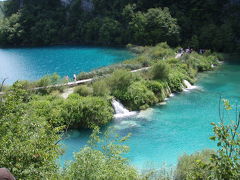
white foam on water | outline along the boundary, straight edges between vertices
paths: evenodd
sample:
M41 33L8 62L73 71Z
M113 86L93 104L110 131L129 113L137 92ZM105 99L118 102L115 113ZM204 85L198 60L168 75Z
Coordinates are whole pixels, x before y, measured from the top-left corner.
M140 111L137 116L137 118L149 118L154 110L153 108L148 108L148 109Z
M121 121L119 124L114 126L115 129L120 130L131 128L141 127L140 126L136 121Z
M134 111L132 111L131 112L123 106L123 104L122 104L118 101L114 99L112 101L112 105L115 111L114 118L122 118L135 115L138 113Z
M159 105L166 105L168 103L166 102L163 102L159 103Z
M198 86L194 86L190 84L187 80L183 80L183 84L184 84L186 88L183 87L183 91L187 91L186 92L190 90L200 88Z

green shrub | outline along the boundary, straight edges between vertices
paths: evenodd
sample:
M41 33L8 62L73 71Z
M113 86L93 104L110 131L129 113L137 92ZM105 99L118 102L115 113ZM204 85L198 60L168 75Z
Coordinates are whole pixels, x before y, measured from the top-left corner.
M183 81L185 76L181 73L177 71L174 72L173 70L169 75L168 84L172 92L181 92L183 87Z
M49 75L45 76L39 80L35 82L33 82L33 86L36 87L47 87L47 86L59 84L63 83L63 80L61 80L59 75L55 73L53 75ZM64 88L63 86L57 86L59 87L55 87L47 88L37 89L36 92L44 95L45 94L49 94L53 91L58 91L63 92Z
M215 153L213 150L203 150L203 151L195 153L191 155L184 155L179 158L176 170L176 175L175 173L176 180L187 180L192 178L190 177L192 172L197 170L195 168L197 162L200 161L204 162L205 163L209 163L210 161L211 155ZM204 171L200 170L202 169L197 169L198 173L203 175L203 177L208 177L209 173L210 172Z
M105 139L100 139L98 128L92 135L88 146L84 147L81 151L75 154L75 161L71 162L63 172L63 179L76 180L131 180L135 180L139 179L137 170L131 166L129 164L128 160L122 157L122 153L123 154L127 153L129 148L121 144L121 143L125 141L126 137L122 138L118 138L110 139L109 135L104 134ZM116 135L109 134L115 137Z
M147 88L144 84L144 82L138 81L140 82L135 82L130 85L125 94L125 100L127 103L128 107L132 109L133 110L144 109L154 104L158 101L153 92Z
M139 55L139 56L135 58L124 62L124 63L131 64L139 64L140 66L138 69L142 67L147 67L153 64L154 61L149 57L144 55Z
M57 172L58 168L56 161L61 153L60 145L57 143L61 138L60 136L61 128L54 128L50 126L46 119L46 116L42 117L38 116L34 113L35 109L30 104L26 104L26 95L30 99L28 92L22 88L21 84L15 83L10 90L4 97L5 103L1 103L0 120L0 167L6 167L12 172L17 179L46 179L48 176Z
M164 93L164 89L166 88L164 84L165 83L162 83L158 81L146 81L145 83L146 87L154 93L159 100L159 101L163 101L165 97Z
M159 62L152 67L151 71L152 79L157 80L163 80L163 81L168 79L170 71L169 67L165 62L161 61L162 62Z
M127 49L128 49L132 52L137 54L141 54L145 52L144 51L146 50L146 48L142 46L138 46L130 44L127 44Z
M113 116L113 109L110 103L105 98L101 97L81 97L76 94L74 94L69 96L69 97L64 104L64 109L63 116L66 125L70 125L70 127L75 128L92 128L96 126L101 126L106 124L112 120Z
M156 59L161 59L159 60L165 59L171 56L174 56L174 52L173 49L170 48L167 44L168 43L161 43L159 44L154 47L150 49L149 53L151 57L151 58Z
M88 85L82 85L74 88L74 93L76 93L80 95L81 96L89 96L93 95L93 89L92 88L87 86Z
M90 72L81 72L78 76L77 74L77 79L80 80L85 79L94 78L102 76L105 76L114 72L115 71L120 69L125 70L133 70L141 68L142 66L133 59L125 61L123 63L119 64L117 64L101 68L95 70Z
M207 55L208 54L200 55L198 54L194 52L194 53L184 55L182 58L189 66L194 68L198 70L200 72L207 71L212 69L211 65L214 64L218 64L217 59L219 58L216 56L211 54Z
M106 79L106 80L108 84L111 89L111 94L119 99L123 99L122 98L127 89L131 84L133 82L137 80L137 75L125 70L116 70L111 76Z
M18 84L19 82L22 86L24 88L22 89L29 90L34 88L34 84L26 80L22 80L24 81L18 81Z
M63 108L64 100L61 98L56 96L52 96L48 95L50 96L35 96L29 104L29 106L33 108L35 110L33 111L36 116L36 117L40 117L46 119L49 124L54 127L59 127L64 125L65 123L64 119L62 117Z
M94 82L93 85L93 95L96 96L108 96L110 94L110 90L106 82L107 81L101 80Z

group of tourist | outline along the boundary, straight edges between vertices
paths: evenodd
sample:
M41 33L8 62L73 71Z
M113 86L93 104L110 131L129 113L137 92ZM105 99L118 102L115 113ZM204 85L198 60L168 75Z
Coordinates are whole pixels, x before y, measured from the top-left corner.
M180 48L177 52L178 55L175 57L180 57L184 54L187 53L185 54L190 54L194 51L196 51L192 48L185 48L187 49ZM207 51L204 49L199 49L198 53L201 54L203 54Z
M73 80L76 81L77 81L77 75L75 74L73 74ZM69 75L65 76L65 79L68 83L69 81L69 76L67 76Z

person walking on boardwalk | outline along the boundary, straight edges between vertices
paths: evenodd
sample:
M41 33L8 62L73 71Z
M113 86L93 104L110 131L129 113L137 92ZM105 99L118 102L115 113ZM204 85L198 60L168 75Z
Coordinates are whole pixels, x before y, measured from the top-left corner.
M77 78L76 74L73 75L74 81L78 80L77 79Z
M68 75L66 76L65 77L66 82L69 82L69 78Z

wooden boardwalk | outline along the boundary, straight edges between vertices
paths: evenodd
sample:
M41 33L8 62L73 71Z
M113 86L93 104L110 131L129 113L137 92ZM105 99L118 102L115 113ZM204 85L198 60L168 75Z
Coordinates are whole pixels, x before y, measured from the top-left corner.
M95 79L93 78L89 78L91 79L86 79L82 80L74 81L66 83L51 85L43 87L37 87L30 90L37 90L50 88L59 87L64 87L64 86L68 87L72 87L87 83L91 82ZM151 67L145 67L143 68L142 68L130 71L133 73L147 70ZM4 92L0 92L0 95L4 95L5 94Z
M75 81L61 84L51 85L43 87L37 87L32 90L36 90L49 88L60 87L66 86L71 87L86 83L91 82L94 80L92 79L85 79L83 80Z

